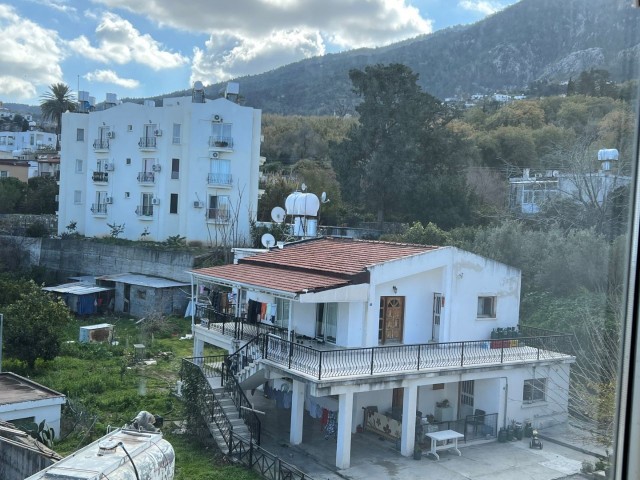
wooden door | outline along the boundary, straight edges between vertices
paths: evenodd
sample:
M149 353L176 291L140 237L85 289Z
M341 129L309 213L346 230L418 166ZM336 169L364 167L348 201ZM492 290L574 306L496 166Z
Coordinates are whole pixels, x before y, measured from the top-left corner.
M404 317L404 297L400 296L395 296L391 297L381 297L381 313L380 324L381 337L380 339L381 343L394 342L402 342Z

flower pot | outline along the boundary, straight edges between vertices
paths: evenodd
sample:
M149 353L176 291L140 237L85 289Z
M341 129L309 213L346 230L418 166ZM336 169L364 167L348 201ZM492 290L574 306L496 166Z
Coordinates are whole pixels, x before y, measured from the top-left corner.
M414 450L413 457L416 460L420 460L422 456L422 450L418 448Z

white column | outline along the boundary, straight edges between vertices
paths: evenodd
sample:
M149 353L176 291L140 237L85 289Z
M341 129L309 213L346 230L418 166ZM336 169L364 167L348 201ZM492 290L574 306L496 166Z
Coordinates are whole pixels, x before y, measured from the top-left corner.
M404 456L412 456L414 451L415 443L415 430L417 403L417 398L418 386L411 386L404 388L403 401L402 431L401 436L401 454Z
M290 444L297 445L302 443L303 435L304 408L305 394L305 385L304 383L294 379L293 381L291 409L290 430Z
M204 341L196 337L194 337L194 341L193 354L194 357L201 357L203 356L204 348Z
M337 437L336 462L337 468L342 469L350 468L351 437L353 410L353 393L351 393L339 394L339 401L338 422Z

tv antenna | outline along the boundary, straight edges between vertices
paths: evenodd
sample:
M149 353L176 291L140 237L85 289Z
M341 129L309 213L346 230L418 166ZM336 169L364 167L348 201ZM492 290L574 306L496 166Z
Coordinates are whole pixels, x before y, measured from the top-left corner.
M281 207L277 206L272 209L271 213L271 217L273 221L277 223L281 223L284 221L286 213L284 209Z
M266 233L261 236L261 243L264 247L268 249L276 244L275 238L272 234L268 233Z

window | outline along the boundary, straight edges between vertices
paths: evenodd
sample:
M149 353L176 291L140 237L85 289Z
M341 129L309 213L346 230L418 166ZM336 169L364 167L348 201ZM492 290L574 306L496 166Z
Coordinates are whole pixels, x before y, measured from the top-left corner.
M177 158L173 158L172 160L171 179L179 179L179 170L180 160Z
M136 296L138 299L145 300L146 298L146 290L142 289L136 289Z
M128 199L129 197L130 199L130 192L125 192L124 194L124 198Z
M82 202L82 191L80 190L75 190L74 193L74 204L81 204Z
M181 124L178 124L174 123L173 126L172 139L172 143L175 144L180 144L181 142Z
M4 170L2 171L0 171L0 178L8 178L9 175L8 174L9 172Z
M275 325L282 327L287 327L289 322L290 310L290 300L276 298L276 314Z
M170 194L170 204L169 213L173 214L177 214L178 212L178 194L174 193Z
M137 207L136 213L140 216L153 216L153 204L152 206L153 194L151 193L141 193L141 204Z
M545 402L546 398L546 378L539 379L529 379L524 381L523 392L523 403Z
M133 126L131 125L127 125L127 130L128 132L132 132L133 130Z
M84 142L84 129L82 128L77 128L76 136L77 138L75 139L79 142Z
M232 124L217 123L213 122L212 125L212 132L211 145L224 148L231 147L233 146L233 141L231 131Z
M337 325L338 303L325 303L323 304L318 304L316 312L316 337L330 343L336 343L337 331Z
M126 162L125 160L126 165L131 165L131 158L126 158Z
M75 168L75 172L78 173L83 173L83 160L81 159L76 159Z
M207 214L207 219L219 222L228 222L230 218L230 196L213 196L209 196L209 206Z
M496 296L483 296L478 298L477 313L478 318L496 318Z
M223 185L230 185L232 181L230 170L231 165L230 160L226 159L212 159L210 167L210 173L208 179L208 184Z

